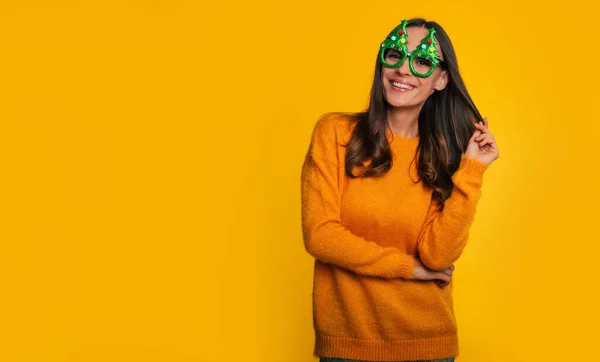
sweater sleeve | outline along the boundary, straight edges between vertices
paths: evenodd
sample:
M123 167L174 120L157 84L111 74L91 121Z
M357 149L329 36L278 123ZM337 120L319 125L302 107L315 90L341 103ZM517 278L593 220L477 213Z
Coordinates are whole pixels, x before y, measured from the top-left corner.
M438 210L438 202L431 201L426 219L418 238L418 249L419 257L423 264L433 270L443 270L451 266L459 257L463 251L467 242L470 228L473 222L477 203L481 196L481 189L483 174L488 167L480 162L463 155L459 167L453 176L454 187L442 210Z
M356 235L342 225L340 216L341 202L341 193L339 185L340 169L343 165L344 156L338 155L336 128L335 120L330 117L320 119L313 132L311 144L303 165L301 179L302 213L302 225L305 248L313 257L323 262L336 265L362 275L385 278L398 278L411 279L414 266L414 257L394 247L385 247Z

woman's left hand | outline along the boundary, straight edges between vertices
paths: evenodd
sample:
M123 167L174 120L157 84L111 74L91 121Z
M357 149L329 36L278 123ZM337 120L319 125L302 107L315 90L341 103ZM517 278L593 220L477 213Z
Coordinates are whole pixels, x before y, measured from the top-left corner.
M482 123L481 121L475 124L475 130L468 144L465 152L465 156L480 162L488 166L499 157L499 152L496 141L493 134L491 134L488 128L488 123L487 118L484 118Z

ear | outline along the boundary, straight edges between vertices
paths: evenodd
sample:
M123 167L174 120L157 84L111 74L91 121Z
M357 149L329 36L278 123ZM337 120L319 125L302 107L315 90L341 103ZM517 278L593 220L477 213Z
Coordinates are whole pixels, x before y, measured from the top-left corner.
M442 70L442 71L434 87L437 91L442 91L446 87L448 80L448 74L446 70Z

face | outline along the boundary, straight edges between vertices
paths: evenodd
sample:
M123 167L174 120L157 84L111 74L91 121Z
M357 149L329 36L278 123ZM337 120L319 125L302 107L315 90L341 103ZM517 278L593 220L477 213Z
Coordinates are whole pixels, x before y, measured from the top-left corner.
M409 107L422 106L430 95L436 90L443 90L447 83L447 72L438 65L430 76L425 78L415 76L411 71L409 65L410 59L407 57L399 68L393 68L382 66L382 80L384 91L384 95L388 103L393 107ZM428 29L421 27L407 27L408 50L412 52L429 33ZM400 54L397 50L389 49L385 56L388 63L396 63L400 58ZM416 59L413 63L413 69L425 69L429 66L424 59ZM439 45L436 45L440 59L444 61L444 56L441 52Z

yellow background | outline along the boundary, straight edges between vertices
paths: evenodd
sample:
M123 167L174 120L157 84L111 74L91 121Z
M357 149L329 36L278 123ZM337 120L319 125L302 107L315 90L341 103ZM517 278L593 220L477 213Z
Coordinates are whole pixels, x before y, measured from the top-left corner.
M312 260L303 248L300 225L299 174L316 117L328 111L356 111L365 108L379 42L404 17L423 16L440 22L452 37L466 84L500 143L501 157L488 171L470 243L455 272L456 305L462 353L459 361L572 361L598 357L599 197L598 37L599 7L596 1L575 0L554 5L540 1L425 1L421 2L365 1L63 1L1 1L0 15L0 361L220 361L314 362L311 304Z

